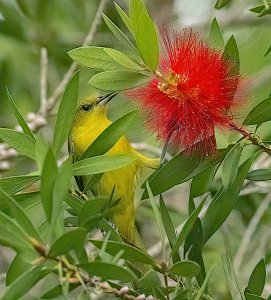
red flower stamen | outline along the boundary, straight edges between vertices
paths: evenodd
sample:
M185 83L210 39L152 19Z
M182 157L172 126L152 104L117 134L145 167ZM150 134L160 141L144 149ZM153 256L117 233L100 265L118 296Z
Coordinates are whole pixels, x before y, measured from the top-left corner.
M166 51L166 55L160 59L160 66L155 78L152 79L146 86L138 88L128 94L129 96L139 100L143 109L147 111L149 115L147 122L150 128L157 133L158 138L165 141L170 137L173 144L182 150L187 154L194 152L202 156L216 153L215 127L226 128L231 128L233 125L231 108L236 104L235 98L241 92L237 88L240 83L240 76L232 75L233 63L224 58L221 52L211 48L200 39L198 36L187 30L180 34L175 33L172 40L167 32L162 35Z

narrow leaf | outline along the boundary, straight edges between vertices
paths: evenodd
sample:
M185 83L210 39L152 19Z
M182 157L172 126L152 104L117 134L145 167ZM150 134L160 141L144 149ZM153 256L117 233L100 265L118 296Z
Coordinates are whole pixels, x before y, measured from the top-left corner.
M248 174L246 178L247 180L256 181L262 181L271 180L271 169L257 169L259 170L254 170L248 173Z
M103 50L106 49L102 47L90 46L83 46L85 47L81 47L73 49L68 52L69 56L75 61L81 65L88 68L107 71L108 70L117 70L121 69L121 66L110 56Z
M176 263L170 268L169 273L184 277L192 277L197 276L200 272L200 266L196 263L192 261L186 261L184 260Z
M229 4L232 0L217 0L216 5L215 3L215 8L218 9L220 9Z
M79 159L80 160L90 157L96 156L104 154L111 149L122 136L131 129L137 116L138 110L133 111L129 112L121 117L115 121L103 131L82 155Z
M143 0L130 0L129 3L129 12L131 20L132 27L135 34L136 35L137 28L140 17L144 14L148 15L148 12Z
M250 125L261 124L270 120L271 120L271 97L268 97L268 98L264 100L254 107L247 116L244 121L245 126L246 125Z
M106 252L110 254L110 255L114 256L123 251L121 258L140 263L156 266L156 263L154 259L149 255L147 253L136 247L130 246L132 245L125 244L118 242L112 241L108 241L106 245L105 253ZM89 240L91 243L95 245L98 249L102 249L104 241L94 240Z
M153 72L155 72L158 64L159 56L159 48L158 39L155 26L151 18L145 13L140 17L140 18L137 25L136 37L137 45L139 51L144 62L149 69Z
M115 61L124 67L128 69L134 70L138 70L140 71L145 70L139 64L139 63L134 61L134 60L124 53L120 51L114 49L108 48L104 48L104 51Z
M141 73L133 71L117 70L119 71L107 71L99 73L95 75L89 80L89 84L98 89L106 91L121 91L137 87L147 83L149 79L150 81L150 77Z
M75 230L67 232L57 239L51 248L48 255L51 257L56 257L60 255L67 255L69 251L73 250L78 251L79 249L79 251L84 247L85 239L87 233L85 229L80 229L80 228Z
M240 144L241 143L237 143L228 153L225 158L223 162L222 175L222 180L224 189L227 189L235 180L238 172L239 164L243 148Z
M259 261L259 262L255 267L249 279L248 286L247 284L247 289L249 292L250 293L256 295L261 296L262 293L265 285L266 275L266 269L264 260L263 259Z
M73 175L76 176L91 175L98 174L111 171L117 169L124 167L132 163L137 159L135 155L127 154L114 154L110 155L103 155L89 158L76 162L73 166Z
M109 19L106 15L102 13L103 18L106 24L111 31L119 41L119 42L123 44L123 46L131 51L137 55L137 50L133 44L130 41L124 33Z
M31 268L32 266L31 264L26 262L22 260L21 256L18 254L17 254L9 266L6 276L6 285L8 286L11 284L20 276L25 272Z
M211 45L218 49L223 49L224 47L224 40L222 35L221 30L218 23L216 18L214 18L211 25L210 31L209 38Z
M60 152L62 148L64 143L67 139L70 131L72 127L74 116L75 115L78 96L79 77L79 73L76 73L70 81L67 86L62 97L58 111L55 127L53 141L53 148L56 155Z
M18 108L9 91L7 87L6 86L6 91L10 105L17 120L26 135L27 135L34 140L35 140L35 138L28 125L21 114Z
M15 251L20 252L33 252L34 250L25 232L12 220L6 215L0 211L0 230L1 234L0 238L0 242L2 245L10 247L14 249Z
M52 207L53 203L52 194L54 185L58 172L58 170L55 158L53 153L51 149L49 147L44 163L41 175L41 192L40 190L41 198L44 210L48 219L49 223L51 222L52 212Z
M193 212L184 223L179 235L178 236L176 243L175 243L170 255L172 257L178 250L189 234L193 227L202 209L205 202L205 200L203 200L200 204Z
M223 57L228 60L234 64L230 72L232 76L233 75L238 75L240 70L240 66L239 51L234 36L231 36L226 45L223 53Z
M116 9L119 15L126 26L131 33L134 34L133 31L131 21L127 14L124 11L116 2L114 2L115 6Z
M4 294L1 298L3 300L16 300L20 299L39 281L51 272L47 269L42 269L42 266L37 266L24 273L13 282L6 290Z
M124 269L124 268L111 263L107 263L100 261L94 261L96 262L91 262L87 264L83 264L79 265L81 268L87 272L92 276L94 275L100 277L104 280L116 280L124 282L131 282L136 280L137 279L135 274L128 270Z
M24 211L14 198L8 194L0 187L0 198L6 202L13 214L17 222L24 230L29 236L36 239L40 241L40 237L38 233L31 222L26 215Z
M224 222L234 207L243 184L248 172L251 165L255 159L256 155L254 155L244 162L239 168L238 173L234 182L227 190L222 191L218 192L209 206L207 210L203 219L204 239L205 244L209 238L217 231Z
M25 134L11 129L4 128L0 128L0 138L11 147L18 151L19 153L28 157L32 159L35 159L35 142L32 138Z

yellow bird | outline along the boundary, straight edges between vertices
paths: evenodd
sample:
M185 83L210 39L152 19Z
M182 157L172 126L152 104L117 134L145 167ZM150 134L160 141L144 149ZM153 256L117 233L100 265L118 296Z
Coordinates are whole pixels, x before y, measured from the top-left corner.
M112 223L117 227L118 231L127 242L137 245L139 247L143 247L135 225L135 209L134 204L136 180L142 168L146 167L155 169L159 167L160 163L160 159L156 159L148 158L133 148L124 135L106 154L119 154L123 153L130 154L134 154L137 158L132 164L103 174L96 189L96 193L100 195L105 195L110 196L114 188L114 198L121 200L115 208L110 218ZM89 146L112 122L107 118L106 111L108 103L117 93L111 93L104 96L93 95L81 101L77 109L72 130L71 131L69 142L69 147L75 158L80 156ZM79 189L83 191L85 186L88 181L86 177L87 176L76 178Z

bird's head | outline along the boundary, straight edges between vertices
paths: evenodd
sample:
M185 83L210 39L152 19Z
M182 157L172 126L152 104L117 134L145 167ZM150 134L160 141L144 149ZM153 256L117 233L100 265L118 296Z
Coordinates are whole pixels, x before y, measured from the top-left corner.
M99 94L92 95L80 101L76 111L75 118L74 122L76 126L80 126L90 121L94 122L99 121L105 118L106 118L106 112L107 104L118 94L116 93L107 93L109 94L101 95L97 95Z

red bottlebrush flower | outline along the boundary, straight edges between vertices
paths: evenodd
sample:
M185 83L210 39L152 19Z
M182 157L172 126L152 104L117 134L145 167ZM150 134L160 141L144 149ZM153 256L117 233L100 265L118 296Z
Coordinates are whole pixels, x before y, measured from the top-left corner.
M232 127L233 123L230 110L235 103L235 98L237 86L240 80L240 76L232 75L231 70L234 65L223 57L221 52L211 48L200 39L198 35L194 34L190 31L185 30L182 34L175 33L172 40L167 32L163 36L163 40L165 47L166 55L160 59L160 69L156 77L143 87L138 88L129 93L129 97L137 98L140 102L143 108L149 113L148 124L151 129L156 132L159 139L166 141L170 138L171 142L187 154L194 152L201 156L212 155L216 153L215 127L228 128Z

